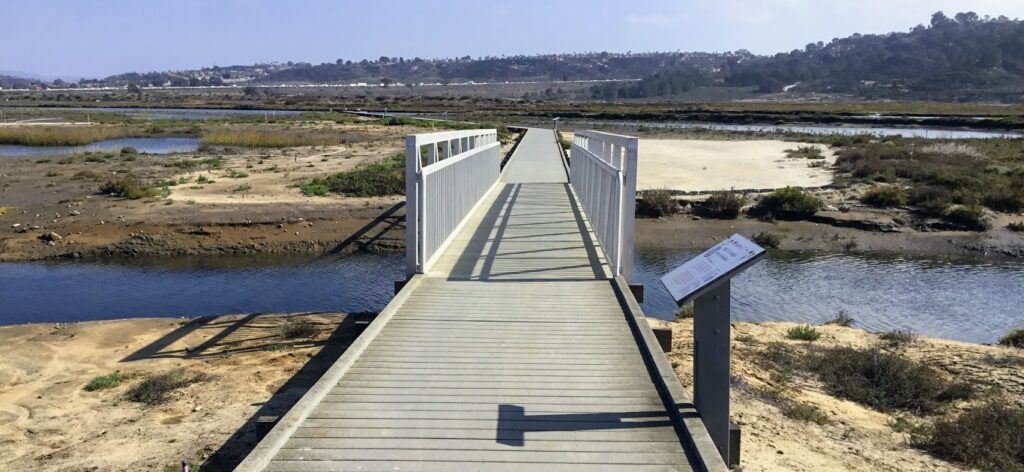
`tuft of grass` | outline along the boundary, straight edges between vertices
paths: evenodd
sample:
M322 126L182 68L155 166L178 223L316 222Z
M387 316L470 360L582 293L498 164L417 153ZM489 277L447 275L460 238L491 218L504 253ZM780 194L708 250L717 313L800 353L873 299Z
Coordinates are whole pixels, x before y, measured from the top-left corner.
M133 177L129 176L114 176L99 186L99 192L105 194L109 194L124 198L135 199L163 196L169 195L169 190L165 187L152 186L143 184Z
M995 399L982 404L972 407L958 414L937 420L930 430L913 438L912 443L940 458L972 467L980 470L1003 471L1024 471L1024 408L1006 404Z
M820 410L817 406L804 403L795 403L785 407L783 410L784 415L788 417L799 421L808 422L824 426L832 422L826 413Z
M206 175L201 175L196 179L196 183L199 184L213 183L215 182Z
M1004 336L999 339L998 343L1001 345L1015 348L1024 349L1024 328L1016 328L1011 330Z
M821 335L813 326L807 325L800 325L787 330L787 337L788 339L812 342L820 339Z
M789 149L784 151L787 157L793 158L814 159L816 160L825 158L820 148L816 146L800 146L795 149Z
M236 169L231 169L226 176L229 178L236 179L246 178L250 176L247 172L235 170Z
M369 197L395 195L404 195L405 189L405 159L403 154L397 154L381 161L361 164L352 170L334 174L324 178L317 178L307 184L322 185L332 192L354 197Z
M248 191L252 189L252 186L248 184L242 184L232 190L232 192L237 193L244 192Z
M714 191L703 203L702 212L706 217L721 219L734 219L738 217L742 208L746 201L746 197L742 194L732 191Z
M761 246L767 248L778 249L782 241L782 237L778 234L764 231L762 231L755 234L751 237L752 241Z
M787 187L774 191L761 199L756 206L750 209L751 216L787 220L803 220L811 217L821 208L822 204L818 198L797 187Z
M213 130L204 134L202 138L203 145L234 146L253 148L281 148L307 146L323 146L339 144L341 138L335 134L313 131L288 130L252 129L243 130Z
M125 396L127 400L152 406L162 404L168 401L172 393L193 383L201 382L209 379L208 375L197 373L192 374L181 370L174 370L148 377L132 387L127 391Z
M640 192L641 198L636 201L636 216L651 218L659 218L672 215L678 212L680 207L677 201L672 198L672 193L666 189L658 189Z
M133 154L138 154L138 150L136 148L128 146L129 147L122 147L120 150L120 154L124 155Z
M908 200L907 192L903 188L893 185L876 186L867 191L861 199L865 204L881 208L887 208L901 206L906 204Z
M318 336L320 332L319 328L316 324L309 320L303 319L289 319L279 327L279 334L282 339L312 339Z
M983 209L977 206L955 205L946 210L943 216L944 219L962 229L970 231L986 231L991 228L991 223Z
M129 136L133 131L129 128L114 126L29 126L23 127L13 126L0 128L0 144L7 144L29 146L73 146L84 145L99 141Z
M89 392L115 388L122 384L124 380L129 379L129 375L119 372L115 372L110 374L98 376L90 380L90 382L83 387L84 390Z
M827 325L832 325L846 327L851 327L855 322L854 318L843 310L840 310L834 319L830 320L825 323Z
M87 169L76 173L70 178L73 180L99 180L104 176L100 173L92 170Z

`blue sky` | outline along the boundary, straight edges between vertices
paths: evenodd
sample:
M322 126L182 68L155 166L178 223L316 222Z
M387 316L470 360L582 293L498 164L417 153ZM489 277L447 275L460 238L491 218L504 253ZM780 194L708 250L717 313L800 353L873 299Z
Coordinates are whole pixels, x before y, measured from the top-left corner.
M972 10L982 15L1024 17L1024 0L675 0L636 1L608 0L451 1L207 0L1 0L0 13L0 70L29 72L57 76L103 76L126 71L148 71L288 60L318 63L343 59L375 58L380 56L437 57L526 54L583 51L724 51L744 48L760 54L787 51L811 42L860 33L903 31L924 22L938 9L952 16L955 12Z

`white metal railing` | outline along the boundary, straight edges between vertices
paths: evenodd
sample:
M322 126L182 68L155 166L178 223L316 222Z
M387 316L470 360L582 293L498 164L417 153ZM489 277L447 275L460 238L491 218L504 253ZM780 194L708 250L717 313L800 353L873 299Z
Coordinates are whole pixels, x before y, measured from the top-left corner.
M406 210L407 276L427 272L432 264L480 201L498 181L500 164L500 143L495 129L478 129L441 132L406 136Z
M636 179L638 138L593 131L577 131L574 137L570 152L570 181L578 196L592 228L596 234L614 274L631 280L633 268L635 217Z

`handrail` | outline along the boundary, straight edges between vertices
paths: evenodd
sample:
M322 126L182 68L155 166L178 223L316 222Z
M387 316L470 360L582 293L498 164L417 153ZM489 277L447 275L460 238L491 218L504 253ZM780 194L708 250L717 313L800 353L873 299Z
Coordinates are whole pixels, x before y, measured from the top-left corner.
M613 275L621 276L628 280L632 280L634 247L636 178L638 138L593 131L577 131L574 136L571 148L570 181L580 198L585 213L588 217L613 271Z
M463 224L466 218L498 181L500 161L500 143L495 129L477 129L439 132L406 136L406 256L407 276L426 273L436 258L450 242L451 238Z

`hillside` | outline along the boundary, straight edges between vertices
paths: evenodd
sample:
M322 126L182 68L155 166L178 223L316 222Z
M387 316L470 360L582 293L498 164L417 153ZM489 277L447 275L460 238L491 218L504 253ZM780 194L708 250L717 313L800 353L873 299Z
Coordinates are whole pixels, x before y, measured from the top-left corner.
M880 35L858 35L834 40L827 44L820 42L807 45L805 49L763 58L726 62L721 75L727 85L756 86L760 92L779 92L785 89L796 92L854 93L865 96L933 98L971 98L981 93L1002 94L1019 101L1024 87L1024 22L1004 18L980 18L974 13L959 13L952 19L939 12L933 15L929 26L917 26L909 32Z

